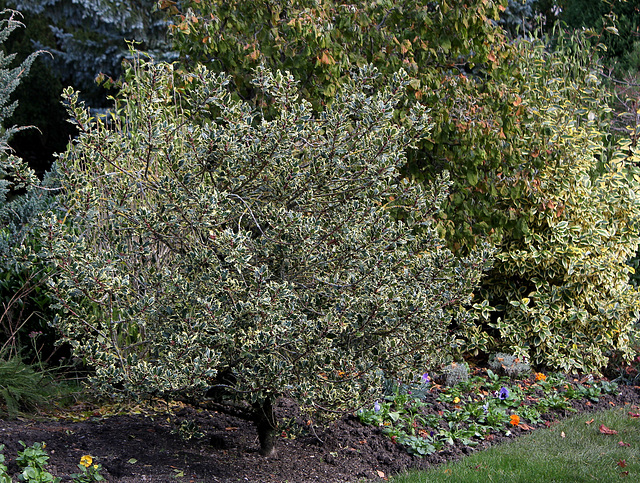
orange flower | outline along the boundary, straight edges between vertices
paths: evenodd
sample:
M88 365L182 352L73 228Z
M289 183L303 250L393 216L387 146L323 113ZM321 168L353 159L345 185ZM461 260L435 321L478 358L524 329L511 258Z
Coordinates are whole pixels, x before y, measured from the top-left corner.
M510 416L510 424L514 426L518 426L520 422L520 418L518 415L514 414Z
M536 373L536 381L545 381L546 379L546 375L542 373Z

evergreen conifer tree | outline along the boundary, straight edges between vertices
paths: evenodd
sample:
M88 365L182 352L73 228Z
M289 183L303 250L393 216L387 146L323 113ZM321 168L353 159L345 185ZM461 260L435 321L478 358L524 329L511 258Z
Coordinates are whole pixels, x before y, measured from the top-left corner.
M12 115L17 105L17 101L11 101L11 95L19 84L22 77L27 75L38 54L37 52L28 57L24 62L17 66L11 67L16 54L7 54L0 49L0 216L7 209L6 202L10 190L23 188L35 181L35 174L22 160L11 153L11 149L8 143L12 135L24 128L15 126L8 127L4 125L6 120ZM14 30L22 24L17 19L19 13L6 10L0 13L4 17L0 19L0 43L4 42Z
M33 39L37 48L45 49L53 54L52 64L65 85L72 85L82 91L83 98L89 100L94 107L99 103L103 103L104 96L97 87L95 81L97 75L101 73L115 78L121 74L121 62L129 50L126 42L135 41L138 47L153 54L158 59L170 60L172 55L170 49L165 41L167 23L164 14L156 11L156 0L5 0L8 5L21 11L43 16L47 19L56 39L55 46L44 43L42 39Z

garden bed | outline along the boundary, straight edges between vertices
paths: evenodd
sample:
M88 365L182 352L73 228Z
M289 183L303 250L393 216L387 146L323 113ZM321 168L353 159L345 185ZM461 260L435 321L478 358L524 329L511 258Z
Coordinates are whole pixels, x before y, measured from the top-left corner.
M239 481L262 482L345 482L382 479L411 468L426 468L508 440L538 428L553 425L554 421L582 412L602 410L617 406L627 406L631 412L637 412L640 405L640 386L620 386L614 394L599 396L596 401L585 399L571 399L570 404L578 413L567 410L551 410L543 414L540 423L513 425L506 431L493 431L470 446L458 441L424 457L413 456L383 433L383 427L362 424L356 416L347 416L323 428L310 426L291 401L281 400L276 410L283 427L275 457L265 458L258 454L259 445L254 423L219 411L182 404L148 407L91 406L85 403L33 419L0 420L0 443L6 446L4 450L10 474L19 471L14 461L16 453L24 448L18 442L29 444L44 442L50 457L48 471L68 482L68 475L78 472L78 464L82 455L92 455L94 463L102 464L102 473L108 481L129 482L167 482L171 481L198 482ZM443 401L441 387L432 386L425 396L421 414L438 414L442 411L455 411L456 404ZM177 429L182 422L182 436Z

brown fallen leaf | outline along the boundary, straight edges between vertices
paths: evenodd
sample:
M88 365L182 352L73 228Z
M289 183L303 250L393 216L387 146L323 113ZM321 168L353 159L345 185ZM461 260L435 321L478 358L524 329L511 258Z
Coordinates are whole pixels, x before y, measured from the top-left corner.
M640 418L640 413L635 413L630 411L629 413L628 413L630 417L635 418Z
M622 441L619 441L619 446L621 446L630 447L630 443L626 443Z
M627 460L622 459L617 462L617 465L621 467L621 468L625 468L627 466L626 461Z
M377 473L380 478L385 478L385 473L383 471L379 470L377 470Z
M227 427L226 426L225 431L235 431L239 429L238 427Z
M565 438L566 435L565 434L563 430L561 433L561 437L564 438Z
M599 428L599 431L603 434L610 434L608 435L618 434L618 432L617 431L606 427L605 425L601 424Z
M526 431L535 429L534 427L527 425L529 424L523 423L521 423L517 426L521 429Z
M585 424L589 425L594 422L594 418L590 419L590 420L585 422Z

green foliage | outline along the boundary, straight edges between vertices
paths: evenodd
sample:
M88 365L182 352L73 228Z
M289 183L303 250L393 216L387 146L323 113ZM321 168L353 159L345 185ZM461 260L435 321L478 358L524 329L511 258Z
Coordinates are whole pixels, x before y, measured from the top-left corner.
M132 394L193 392L209 387L254 405L258 413L271 413L271 402L281 394L296 398L305 409L353 409L378 395L384 376L406 380L443 361L455 350L455 335L447 330L454 319L462 322L470 315L463 311L490 255L485 252L457 261L431 225L448 183L445 175L426 188L401 177L399 170L406 162L404 152L430 129L428 114L420 105L408 112L404 128L392 120L410 78L400 71L386 89L370 90L378 74L370 67L362 67L336 96L331 106L319 114L299 96L293 76L257 69L254 85L272 104L273 118L266 119L247 102L235 100L229 91L230 78L199 66L193 73L177 72L172 65L139 60L132 64L110 118L92 120L71 90L65 94L80 136L59 160L67 223L53 217L43 241L62 275L51 284L64 313L58 325L78 353L85 354L105 392Z
M625 52L620 62L622 72L625 72L625 69L630 75L637 74L638 70L640 70L640 41L634 41L629 50Z
M62 478L55 477L45 469L50 459L46 449L46 444L36 442L29 447L22 441L18 442L25 448L17 453L16 463L21 470L18 481L30 483L59 483ZM78 468L82 471L80 473L70 475L71 480L77 483L87 483L104 481L104 477L100 473L102 466L98 464L93 464L93 457L86 455L81 458ZM11 483L12 479L7 472L7 466L4 465L5 457L3 453L4 445L0 443L0 483Z
M0 331L6 338L6 347L12 355L20 354L27 360L47 360L56 352L55 344L58 335L50 324L55 316L52 299L46 288L46 281L52 274L52 270L40 257L39 225L41 213L54 208L55 197L53 193L58 192L54 173L48 173L40 184L28 188L25 193L12 199L0 213L0 297ZM31 350L34 335L38 335L40 346L38 351Z
M640 29L640 10L636 1L630 0L563 0L562 5L562 12L559 17L569 27L575 29L585 28L592 33L599 43L606 48L602 53L605 65L614 69L618 77L623 77L626 73L636 71L640 65L633 60L634 55L637 55L636 46Z
M256 0L252 2L162 2L163 7L177 14L173 29L176 45L186 59L206 60L215 68L233 72L240 95L268 108L249 83L251 66L262 64L287 68L302 80L302 88L318 106L330 105L332 97L347 76L349 66L372 62L386 76L404 65L411 76L407 109L416 98L430 108L434 127L420 143L420 150L409 157L405 171L417 180L434 180L446 169L453 185L438 217L438 228L456 254L466 254L485 239L497 244L499 262L490 273L475 301L486 323L461 323L458 328L469 352L509 352L537 364L566 369L600 370L613 350L631 355L627 343L638 308L636 291L629 287L627 262L637 248L637 208L634 157L625 141L615 147L609 135L610 109L592 44L583 34L569 38L558 30L553 39L508 42L491 21L506 11L507 2L406 2L396 1L337 5L330 1L276 4ZM552 11L548 2L538 7Z
M7 210L5 205L9 191L20 189L30 185L35 181L35 175L22 160L11 154L8 142L12 135L24 128L14 126L10 127L5 126L5 122L13 113L17 105L17 101L12 102L10 97L19 84L23 76L27 75L32 64L39 53L32 54L19 65L15 67L10 67L16 54L7 54L0 49L0 216ZM5 42L11 33L22 24L16 18L17 12L5 10L0 13L0 44Z
M17 102L11 102L10 97L30 68L38 53L29 55L18 67L9 68L15 58L15 54L0 53L0 123L3 127L0 131L0 332L4 337L2 349L9 349L9 355L15 355L29 346L27 334L34 331L52 334L46 323L51 300L43 289L44 280L48 274L47 268L37 260L38 242L35 233L40 212L51 205L52 198L49 193L56 187L49 176L42 186L37 186L37 180L34 173L23 160L12 154L8 143L11 136L23 129L18 127L6 127L6 121L14 112ZM15 29L22 25L16 19L18 12L4 11L0 26L0 39L3 43ZM48 345L51 350L54 337L50 337ZM16 196L20 189L24 194ZM28 354L35 358L36 354Z
M94 107L105 105L105 92L97 88L95 77L101 73L117 78L121 73L121 62L128 53L127 41L137 41L140 48L153 53L159 58L170 59L175 57L168 47L166 41L166 21L161 13L155 10L155 0L46 0L3 0L10 6L31 15L35 22L46 25L45 29L32 31L32 40L35 45L52 53L52 58L47 59L58 81L82 90L83 98L89 100Z
M89 455L85 455L81 457L80 463L78 466L80 473L70 475L74 483L90 483L104 481L104 477L100 473L103 467L98 464L93 464L93 458Z
M201 429L195 420L187 419L180 422L175 429L171 431L171 434L177 434L181 440L185 441L189 441L195 439L202 439L205 435L201 430Z
M267 0L202 2L198 0L173 1L163 0L158 4L174 16L172 31L175 44L185 62L205 62L213 70L223 71L232 75L241 96L253 99L255 90L251 83L251 69L259 65L288 71L301 81L301 92L316 105L329 104L353 67L372 64L389 76L402 67L413 77L410 90L420 97L441 81L440 76L434 77L434 72L456 73L458 69L487 63L490 67L501 57L502 52L494 50L503 37L493 25L504 2L476 0L466 2L389 0L376 2L357 1L346 4L332 0L311 0L274 2Z
M46 445L43 443L35 443L28 448L24 442L18 441L25 448L17 453L16 462L22 471L18 478L18 481L30 483L59 483L61 479L54 476L45 469L50 458L45 450Z
M176 15L173 35L176 46L185 59L207 62L213 69L232 73L240 95L261 104L249 82L252 68L259 65L288 70L301 81L301 91L317 106L328 106L353 67L371 63L387 78L401 68L406 69L411 78L405 110L415 99L430 107L435 127L421 143L419 152L410 154L406 170L413 178L433 180L444 170L449 170L453 185L440 219L440 229L453 249L467 252L483 238L499 239L503 232L517 229L513 217L493 208L499 190L515 197L523 191L523 182L505 185L504 178L521 177L524 170L518 151L507 141L519 135L522 110L510 79L522 80L517 70L508 63L514 54L503 33L495 24L508 2L476 0L470 2L416 1L353 2L346 6L329 0L278 3L257 0L250 2L160 2Z
M38 54L32 54L19 65L12 68L10 67L17 54L7 54L0 49L0 217L6 217L10 211L10 207L7 202L9 195L17 190L23 189L33 184L36 180L34 173L21 159L11 154L11 149L8 143L11 137L25 127L9 126L5 125L8 118L12 116L17 105L17 101L11 101L11 96L21 81L23 76L27 75ZM4 9L0 14L0 43L4 43L12 32L22 24L16 18L20 13Z
M476 375L451 387L436 387L425 391L425 383L398 388L383 401L376 401L372 408L358 410L357 415L362 423L379 427L392 441L405 447L410 454L422 456L445 449L458 441L467 446L474 446L483 440L493 438L490 434L497 432L509 436L515 425L526 424L525 429L543 423L542 414L554 409L574 411L570 401L587 399L596 402L602 393L611 394L616 392L617 384L605 382L590 385L572 384L565 379L549 375L548 380L540 382L534 377L515 380L487 371L486 377ZM439 413L424 414L423 407L433 403L424 400L426 391L431 397L438 390Z
M35 128L20 131L11 138L10 144L16 155L24 159L40 178L50 168L54 158L53 154L64 150L69 139L74 135L72 127L66 120L66 111L60 101L63 85L60 78L55 74L49 64L53 60L50 53L38 57L32 66L29 75L22 79L15 91L15 98L20 100L12 116L6 121L9 125L30 126ZM40 16L22 11L24 27L15 31L3 44L6 51L16 53L15 62L20 63L34 52L34 40L38 39L43 45L55 45L54 36L47 21ZM0 9L6 8L12 1L0 0Z
M5 462L5 457L3 453L4 448L4 444L0 444L0 483L11 483L11 478L8 474L7 471L8 467L4 464Z
M16 417L21 410L25 410L32 409L39 404L46 403L51 394L47 387L48 381L45 375L40 372L36 372L32 366L27 365L22 362L21 358L17 357L8 358L2 357L0 360L0 397L3 403L0 407L0 413L12 418Z
M499 23L508 33L510 37L515 38L521 36L527 37L530 31L535 30L542 21L546 21L546 17L543 17L539 9L543 8L541 4L540 0L509 0L506 9L501 13Z
M523 73L530 82L521 84L521 95L526 112L522 119L522 135L518 142L523 157L531 157L537 169L524 179L525 188L517 198L500 200L522 226L503 237L494 268L483 287L483 297L499 311L489 325L499 333L500 345L512 348L516 356L529 357L532 363L570 370L593 371L605 367L610 351L617 350L629 357L633 356L628 339L634 331L639 307L638 291L628 284L629 268L626 263L635 253L638 246L639 214L637 156L626 140L611 146L607 131L606 92L601 85L597 66L592 65L580 47L574 55L562 48L550 53L539 43L519 42L520 58L524 59ZM579 47L579 37L569 45Z

